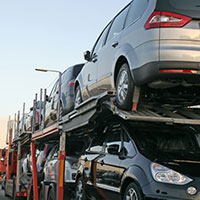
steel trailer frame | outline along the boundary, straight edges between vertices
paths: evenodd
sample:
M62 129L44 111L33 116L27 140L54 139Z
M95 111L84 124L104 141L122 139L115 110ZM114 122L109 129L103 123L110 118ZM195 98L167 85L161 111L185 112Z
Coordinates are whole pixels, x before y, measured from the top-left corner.
M64 116L58 121L57 121L48 127L38 131L32 133L32 143L36 143L59 135L60 139L60 149L58 153L59 157L59 166L58 173L59 171L57 186L57 200L62 200L64 195L63 184L64 186L64 166L66 151L65 147L66 141L66 134L73 134L82 133L86 130L88 131L92 131L98 126L98 122L102 122L105 118L105 113L107 118L115 116L123 120L130 121L153 122L157 123L178 124L196 125L200 125L200 109L196 108L174 108L167 105L155 105L151 106L143 105L139 105L139 100L140 88L136 88L133 98L133 104L132 111L125 111L118 109L115 103L115 94L112 92L106 92L98 96L92 97L75 108L75 110ZM35 184L33 184L35 194L34 196L36 200L37 200L38 193L36 191L38 187L36 183L37 176L34 174ZM34 167L34 171L36 171L36 164Z

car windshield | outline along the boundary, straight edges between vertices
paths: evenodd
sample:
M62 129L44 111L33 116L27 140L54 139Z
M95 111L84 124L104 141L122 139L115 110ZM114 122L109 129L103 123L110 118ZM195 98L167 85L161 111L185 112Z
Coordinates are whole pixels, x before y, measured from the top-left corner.
M165 125L167 126L150 126L143 128L137 128L132 130L135 130L131 132L131 136L134 140L139 150L140 151L146 154L147 153L152 152L156 153L163 152L179 152L196 153L200 153L200 131L198 131L190 127L170 126Z
M66 143L66 155L69 156L79 157L81 153L82 152L84 151L88 144L88 138L86 137L78 138L79 137L75 138L70 138L69 140L69 137Z

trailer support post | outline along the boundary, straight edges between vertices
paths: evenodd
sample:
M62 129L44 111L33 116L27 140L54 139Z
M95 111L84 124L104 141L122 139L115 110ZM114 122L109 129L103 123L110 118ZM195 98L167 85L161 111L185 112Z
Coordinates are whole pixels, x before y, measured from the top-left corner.
M10 153L12 146L12 134L13 132L12 127L12 123L9 115L8 128L8 136L9 134L8 139L9 143L8 150L8 159L7 164L8 162L7 167L7 180L11 179L10 178L10 174L11 168L9 164L11 162L10 159L9 153Z
M34 200L38 200L38 190L37 175L37 168L36 163L35 148L35 144L32 140L31 145L32 160L33 170L32 174L33 180L33 186Z
M65 161L66 153L65 148L66 140L66 136L65 132L62 132L62 135L60 137L60 149L58 153L59 163L58 174L57 178L58 176L57 192L57 200L63 200L64 198L64 177L65 165Z
M16 179L16 193L20 191L20 186L19 188L20 182L20 173L21 169L20 171L21 167L21 143L22 142L18 141L18 145L17 160L17 164Z
M137 109L138 104L140 96L140 87L136 86L134 88L133 98L132 103L133 101L132 110L132 111L136 111Z

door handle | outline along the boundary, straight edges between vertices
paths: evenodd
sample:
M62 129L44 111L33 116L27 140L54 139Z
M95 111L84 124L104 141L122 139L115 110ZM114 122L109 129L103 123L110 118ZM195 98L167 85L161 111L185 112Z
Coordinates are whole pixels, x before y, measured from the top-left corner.
M117 47L119 43L117 42L113 42L112 45L113 48Z
M91 80L90 76L92 75L90 74L88 74L88 79L89 83Z
M104 164L104 160L101 160L100 164L103 166Z
M93 58L92 61L93 62L95 63L97 60L97 58Z
M98 57L96 53L95 53L92 58L92 62L96 63L95 62L97 61L97 57Z

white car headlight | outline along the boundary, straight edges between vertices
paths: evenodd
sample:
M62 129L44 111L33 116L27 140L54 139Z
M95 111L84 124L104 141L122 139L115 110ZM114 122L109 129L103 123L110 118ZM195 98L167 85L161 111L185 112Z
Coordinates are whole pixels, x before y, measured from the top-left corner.
M173 170L163 166L156 163L152 163L151 166L151 170L154 180L159 182L173 184L180 185L184 185L192 181L193 180L188 177L183 175Z

